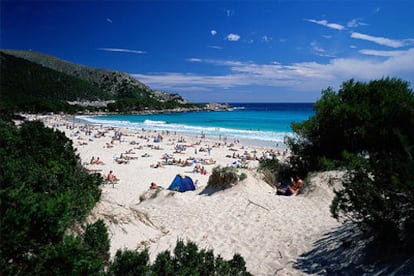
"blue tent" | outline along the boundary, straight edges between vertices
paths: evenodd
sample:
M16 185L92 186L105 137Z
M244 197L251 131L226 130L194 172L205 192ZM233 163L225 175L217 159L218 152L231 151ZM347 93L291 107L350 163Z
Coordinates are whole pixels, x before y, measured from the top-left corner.
M193 181L190 177L183 175L181 175L177 174L170 186L167 188L170 190L176 191L183 192L191 190L195 190L195 187Z

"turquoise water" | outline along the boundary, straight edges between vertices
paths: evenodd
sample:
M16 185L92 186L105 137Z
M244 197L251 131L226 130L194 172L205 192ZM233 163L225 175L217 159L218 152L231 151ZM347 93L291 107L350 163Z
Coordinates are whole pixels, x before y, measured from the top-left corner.
M274 143L283 143L284 138L292 134L292 130L290 126L292 122L300 122L309 118L314 112L312 103L254 103L249 104L245 103L234 103L230 106L234 107L232 111L205 112L192 112L163 114L141 115L110 115L88 116L79 116L79 118L86 120L92 123L132 129L162 130L188 134L193 135L199 135L203 133L209 138L216 138L220 136L223 138L245 140L261 142L265 144Z

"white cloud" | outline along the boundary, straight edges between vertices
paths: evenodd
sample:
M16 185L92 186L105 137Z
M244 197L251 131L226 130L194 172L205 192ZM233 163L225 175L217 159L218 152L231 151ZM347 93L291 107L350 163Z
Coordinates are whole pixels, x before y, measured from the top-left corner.
M328 53L324 48L320 47L316 41L312 41L310 44L312 51L317 55L323 57L329 57L331 58L335 56L333 55Z
M369 53L384 56L380 61L377 57L360 59L352 58L339 58L331 59L328 63L306 62L301 62L289 64L282 64L278 62L273 62L269 64L258 64L251 62L220 60L198 59L196 61L228 68L228 73L221 75L207 75L176 73L160 73L155 75L139 74L132 74L133 76L154 88L171 91L188 91L192 89L202 91L216 91L220 89L240 88L251 86L262 86L277 88L287 88L298 91L319 91L330 86L336 88L344 81L353 78L357 80L367 81L388 76L402 78L413 83L414 79L414 47L406 51L395 51L398 53L384 53L365 50L365 54Z
M216 49L220 49L220 50L224 48L220 46L216 46L212 45L213 46L208 46L209 48Z
M227 35L225 39L229 41L238 41L240 39L240 35L231 33Z
M110 23L113 23L112 19L108 18L106 18L106 21Z
M266 42L270 42L272 39L272 38L266 35L262 36L262 41Z
M188 60L186 61L193 62L202 62L202 60L198 58L190 58L185 60Z
M210 31L211 35L214 36L217 34L217 31L213 29L213 30Z
M400 40L394 40L382 37L377 37L364 34L355 32L354 31L351 35L352 38L354 38L368 41L376 43L380 45L386 46L394 48L397 48L405 46L406 44L404 41Z
M334 57L334 56L327 53L325 49L319 46L318 45L315 41L314 41L310 43L311 48L316 55L323 57Z
M136 50L127 49L117 48L99 48L97 49L102 51L117 52L129 53L140 54L144 54L148 53L146 51Z
M356 18L354 19L353 19L347 23L347 27L352 28L353 28L361 26L365 26L369 25L361 21L361 19Z
M405 54L405 51L383 51L367 49L363 49L358 52L365 55L379 56L384 57L393 57Z
M306 21L317 24L333 29L340 30L342 30L346 28L342 25L335 23L330 23L326 20L321 20L309 19L305 19Z

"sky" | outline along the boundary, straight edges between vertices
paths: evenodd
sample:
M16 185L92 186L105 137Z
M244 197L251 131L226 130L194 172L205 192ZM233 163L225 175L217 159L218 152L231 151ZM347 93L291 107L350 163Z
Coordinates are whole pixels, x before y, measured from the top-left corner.
M125 72L154 89L179 94L191 102L313 102L320 98L321 91L329 87L338 90L343 82L352 79L365 82L386 77L397 77L414 84L414 1L407 0L365 1L351 0L335 1L331 0L273 1L258 0L254 1L134 1L130 0L112 1L73 0L69 1L0 0L0 48L33 50L54 56L78 64Z

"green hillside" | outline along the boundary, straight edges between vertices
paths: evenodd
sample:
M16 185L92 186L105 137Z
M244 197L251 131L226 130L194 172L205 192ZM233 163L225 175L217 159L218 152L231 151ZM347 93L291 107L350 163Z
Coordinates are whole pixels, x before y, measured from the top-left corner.
M47 111L56 111L73 112L86 109L94 111L98 110L124 112L132 112L147 109L169 109L179 107L187 107L194 106L189 104L179 94L170 94L165 92L152 90L147 86L125 73L88 67L67 62L54 57L31 51L0 50L0 110L40 112ZM80 104L73 106L73 102ZM72 105L67 102L71 101Z
M58 109L62 109L65 101L86 100L106 100L111 98L111 96L98 87L91 84L86 81L65 74L19 58L0 52L0 108L7 108L33 110L35 105L49 105Z
M17 50L0 50L3 52L32 62L68 75L84 80L91 84L100 88L104 92L112 96L113 99L128 98L153 98L162 101L167 101L174 100L183 103L186 101L176 94L171 94L159 91L154 91L144 84L129 75L125 73L103 69L94 68L71 63L55 57L33 51Z

